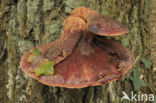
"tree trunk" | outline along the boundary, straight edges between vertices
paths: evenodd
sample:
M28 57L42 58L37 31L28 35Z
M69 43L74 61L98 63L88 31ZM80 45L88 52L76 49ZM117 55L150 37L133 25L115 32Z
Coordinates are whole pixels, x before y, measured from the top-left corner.
M126 103L130 101L126 100L120 101L123 95L121 91L125 91L129 95L133 90L136 94L140 93L147 94L155 94L156 92L154 85L154 78L153 69L151 66L151 54L150 39L150 32L149 25L151 14L151 0L0 0L0 75L0 103L122 103ZM63 21L70 13L74 8L81 7L79 6L83 6L91 8L120 22L128 27L130 31L126 35L112 38L122 43L126 47L130 49L133 53L135 57L135 64L133 68L123 77L119 80L105 85L85 88L81 89L71 89L55 87L51 87L44 85L33 79L29 77L22 72L19 66L20 59L23 54L34 46L38 45L55 40L59 37L63 28ZM135 83L140 83L139 85Z

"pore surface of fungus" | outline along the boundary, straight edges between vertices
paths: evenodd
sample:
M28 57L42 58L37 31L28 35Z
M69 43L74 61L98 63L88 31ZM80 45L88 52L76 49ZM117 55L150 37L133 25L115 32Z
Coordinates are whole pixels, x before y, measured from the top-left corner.
M29 51L23 56L21 60L20 65L23 71L31 77L36 79L42 83L51 86L56 86L70 88L81 88L89 86L102 85L121 78L132 66L134 62L134 58L131 52L126 48L125 48L120 44L112 40L102 39L95 35L108 36L115 36L124 34L128 32L127 28L121 24L88 8L81 7L73 10L70 16L66 19L63 33L60 38L53 42L45 44L35 47L34 52Z

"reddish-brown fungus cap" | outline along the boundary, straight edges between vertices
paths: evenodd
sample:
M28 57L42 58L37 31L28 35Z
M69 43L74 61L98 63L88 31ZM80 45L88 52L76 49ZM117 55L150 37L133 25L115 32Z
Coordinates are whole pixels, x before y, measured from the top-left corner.
M92 12L88 14L86 18L88 26L88 30L92 32L93 33L104 36L113 36L122 35L126 33L128 33L128 28L117 22L105 16L95 12Z
M122 35L126 33L128 33L128 28L121 24L122 23L117 23L119 22L112 20L114 19L109 18L106 16L102 15L94 10L89 9L89 8L84 7L80 7L75 9L74 9L71 14L72 16L76 16L81 18L85 20L86 21L88 26L88 30L92 32L93 33L104 36L113 36Z
M56 86L70 88L81 88L89 86L102 85L121 78L132 66L134 62L134 58L130 51L122 46L122 45L114 41L110 40L106 40L102 41L97 41L97 46L94 47L95 52L90 54L89 56L81 54L79 47L76 47L71 55L65 60L55 66L55 71L53 75L47 76L42 75L38 77L33 73L29 71L29 67L31 66L27 60L29 56L29 52L24 55L21 62L21 66L23 71L30 76L36 79L44 84L51 86Z
M22 69L25 73L41 82L50 86L56 86L70 88L83 88L83 87L99 85L105 84L118 79L122 77L132 66L134 62L134 58L130 51L122 46L122 45L114 41L110 40L94 40L97 41L93 45L85 41L84 42L82 38L85 34L89 34L86 28L91 32L99 35L108 36L112 36L121 35L128 32L128 29L120 24L100 14L95 11L88 8L82 7L80 8L74 9L70 17L67 18L65 28L63 33L59 40L57 40L54 42L47 44L42 45L37 47L43 54L44 55L47 51L51 51L48 56L54 55L63 50L68 53L68 49L72 49L72 53L69 53L66 58L63 59L63 61L56 63L53 75L45 76L46 75L37 76L32 72L28 69L33 65L29 62L28 61L28 57L30 57L30 52L28 52L22 57L20 65ZM82 45L76 45L77 41L79 40L80 36L82 36L81 38L83 42L88 43L87 46L92 46L91 47L94 52L90 52L90 54L88 55L83 54L81 50L85 48L80 46ZM51 60L50 56L48 59Z

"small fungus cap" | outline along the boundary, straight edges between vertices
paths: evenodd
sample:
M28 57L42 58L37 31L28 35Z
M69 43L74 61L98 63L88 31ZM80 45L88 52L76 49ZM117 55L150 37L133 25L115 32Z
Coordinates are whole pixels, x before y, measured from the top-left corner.
M74 16L79 17L85 20L88 26L88 31L89 31L96 34L103 36L115 36L122 35L128 33L128 31L129 31L127 27L126 27L120 23L110 18L99 13L94 10L89 9L89 8L84 7L80 7L75 9L71 12L71 16Z

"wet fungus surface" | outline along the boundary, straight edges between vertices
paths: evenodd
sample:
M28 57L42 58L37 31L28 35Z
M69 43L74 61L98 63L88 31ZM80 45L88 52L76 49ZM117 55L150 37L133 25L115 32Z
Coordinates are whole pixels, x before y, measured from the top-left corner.
M70 16L66 19L63 33L60 38L50 43L45 44L38 46L24 54L21 60L20 65L22 70L28 75L33 78L34 78L44 84L51 86L56 86L70 88L81 88L85 87L105 84L115 80L119 79L132 67L134 62L134 58L131 52L120 44L112 40L102 39L96 38L96 35L105 36L115 36L122 35L128 32L127 28L121 24L88 8L82 7L73 10Z

